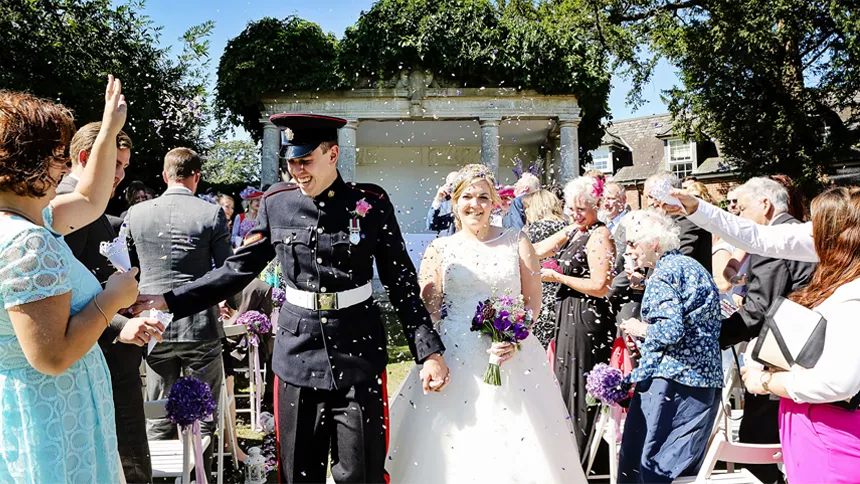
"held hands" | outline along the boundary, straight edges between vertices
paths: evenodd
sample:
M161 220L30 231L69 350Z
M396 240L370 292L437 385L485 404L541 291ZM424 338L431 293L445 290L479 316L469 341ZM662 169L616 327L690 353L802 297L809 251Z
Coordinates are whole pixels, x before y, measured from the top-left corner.
M129 311L132 315L136 316L145 311L150 309L167 310L168 308L164 298L162 295L139 295L136 301L132 301Z
M135 301L138 295L138 283L135 277L139 270L135 267L128 271L123 273L118 272L110 276L106 284L102 294L110 300L111 305L115 308L123 308L132 305Z
M164 325L156 319L152 318L132 318L127 321L117 338L121 342L127 344L133 344L141 347L149 343L150 340L154 338L158 343L162 342L162 334L165 329Z
M491 346L487 351L487 353L493 354L499 357L499 367L505 361L510 359L513 357L517 350L515 345L509 342L494 342Z
M430 391L440 392L448 385L450 378L450 372L441 354L435 353L427 358L423 363L423 367L419 373L423 386L423 391L425 395Z
M105 95L105 105L102 122L104 127L106 127L113 136L117 135L124 125L126 120L127 110L127 105L124 97L121 92L121 81L112 75L109 75Z

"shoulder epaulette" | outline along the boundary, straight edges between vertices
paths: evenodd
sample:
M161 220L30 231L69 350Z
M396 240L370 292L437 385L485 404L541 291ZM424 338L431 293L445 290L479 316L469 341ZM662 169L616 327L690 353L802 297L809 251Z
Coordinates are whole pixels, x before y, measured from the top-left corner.
M286 185L286 186L278 188L277 188L266 193L263 198L267 198L275 194L280 193L286 191L290 191L299 188L299 186L297 185Z
M357 186L356 184L348 183L347 185L354 190L358 191L365 194L372 195L384 200L386 197L384 193L381 193L371 190Z

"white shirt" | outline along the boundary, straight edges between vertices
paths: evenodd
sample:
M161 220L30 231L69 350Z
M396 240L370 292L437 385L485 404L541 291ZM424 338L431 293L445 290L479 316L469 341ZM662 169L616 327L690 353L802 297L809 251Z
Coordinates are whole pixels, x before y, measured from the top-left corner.
M824 348L821 357L814 367L810 369L797 368L789 372L785 384L786 390L794 401L800 403L826 403L847 400L860 392L860 354L857 350L857 343L860 339L860 327L857 317L860 312L860 278L840 286L828 299L813 309L827 320Z
M801 224L786 224L763 226L729 213L699 199L698 209L687 217L690 221L727 241L734 246L744 250L749 253L775 258L796 260L806 262L819 262L812 236L812 222Z

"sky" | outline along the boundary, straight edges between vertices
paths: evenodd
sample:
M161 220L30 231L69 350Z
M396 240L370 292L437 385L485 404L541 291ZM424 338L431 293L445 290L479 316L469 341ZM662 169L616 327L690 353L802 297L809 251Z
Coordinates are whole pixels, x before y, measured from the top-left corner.
M248 23L267 16L278 18L294 15L319 24L324 31L332 33L341 39L346 28L355 24L363 10L369 10L374 2L370 0L318 0L314 1L274 0L245 1L239 0L147 0L144 11L156 24L163 26L160 42L164 45L172 45L175 53L181 52L180 37L188 27L210 20L215 21L215 28L210 40L210 84L214 85L215 73L219 59L227 42L242 32ZM645 87L643 94L646 103L636 111L624 103L630 84L619 78L613 78L609 103L613 118L618 120L667 112L667 108L660 98L660 92L670 88L679 82L675 69L663 60L657 67L651 83Z

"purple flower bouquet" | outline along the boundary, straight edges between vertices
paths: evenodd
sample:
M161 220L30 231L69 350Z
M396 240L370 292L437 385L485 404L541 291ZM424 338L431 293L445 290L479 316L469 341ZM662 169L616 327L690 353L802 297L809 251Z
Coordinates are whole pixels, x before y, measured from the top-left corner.
M630 386L626 381L621 371L604 363L598 363L590 372L586 373L586 388L589 399L595 404L599 403L603 403L607 405L613 405L629 398L630 392Z
M513 343L519 350L521 341L529 335L529 329L533 323L534 318L531 310L525 309L523 299L521 295L515 298L510 296L494 297L478 303L475 315L472 321L471 330L476 331L489 335L493 343ZM484 376L484 382L495 386L501 386L500 361L497 355L491 353L488 367Z
M245 325L253 344L256 344L260 336L267 334L272 331L272 324L269 318L265 315L257 311L251 310L240 315L236 320L237 324L241 324Z

